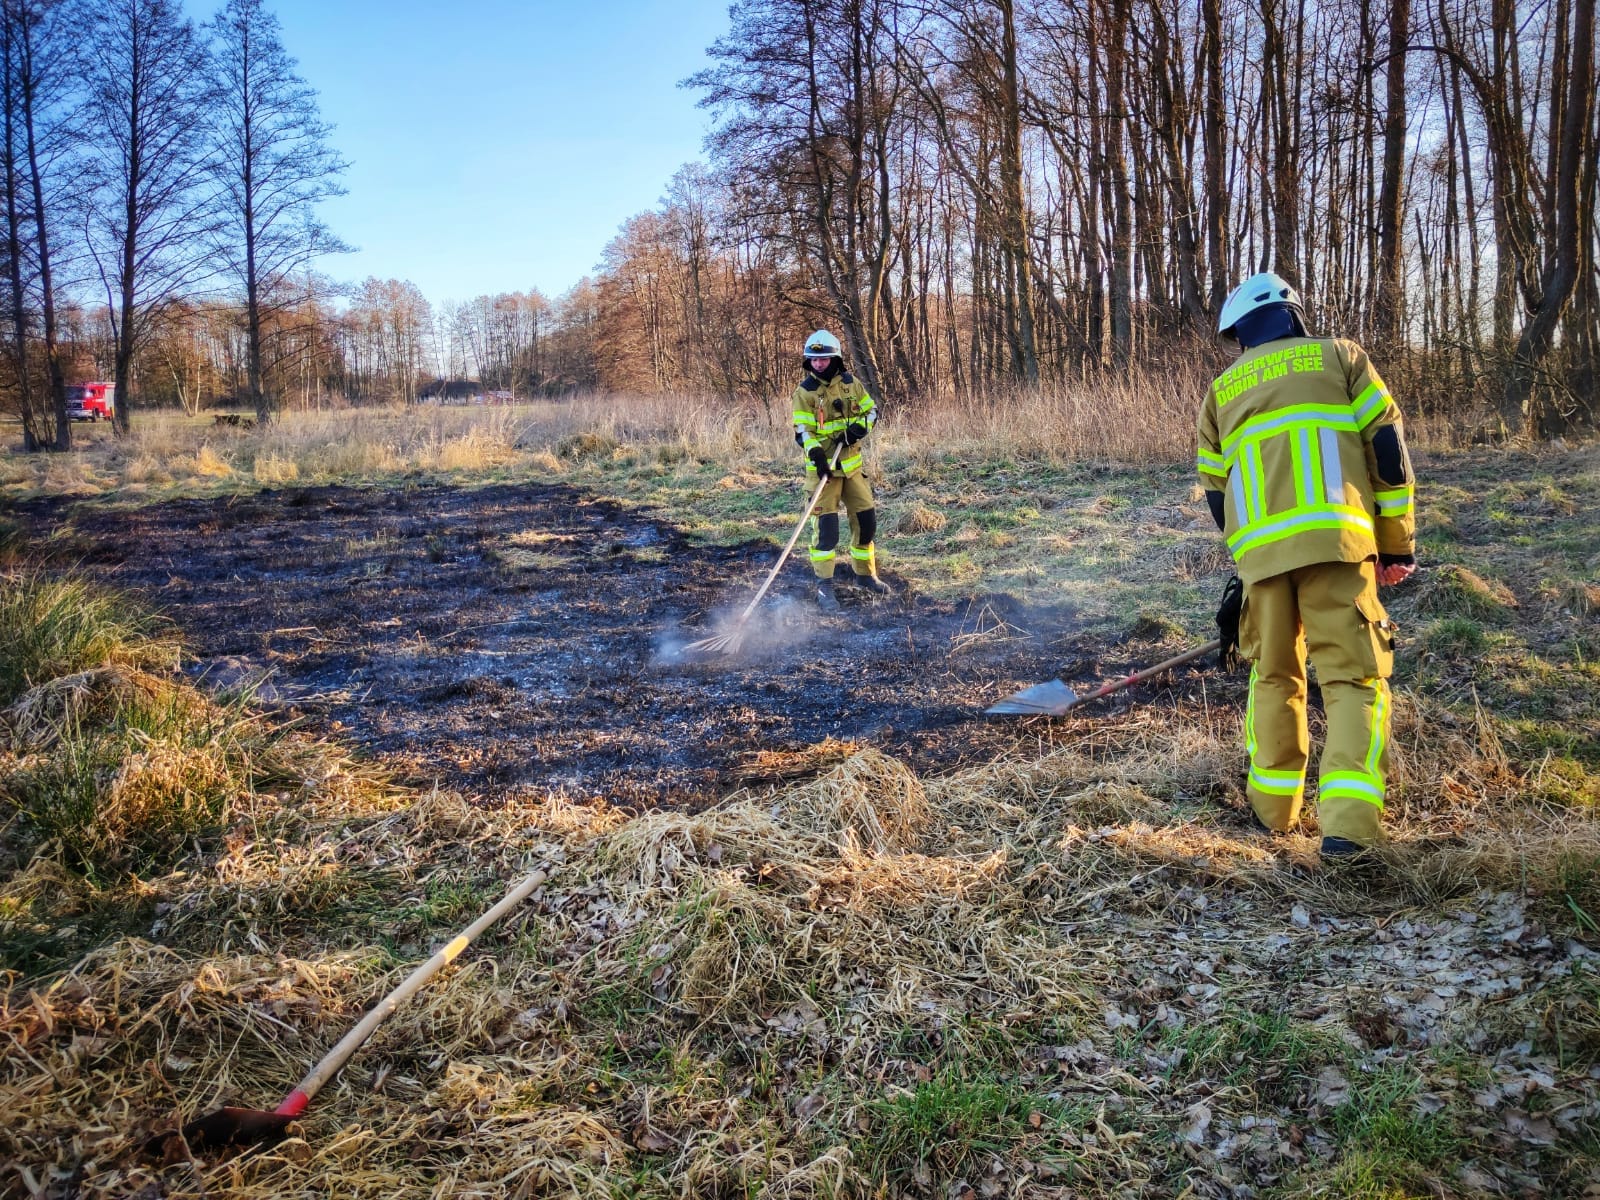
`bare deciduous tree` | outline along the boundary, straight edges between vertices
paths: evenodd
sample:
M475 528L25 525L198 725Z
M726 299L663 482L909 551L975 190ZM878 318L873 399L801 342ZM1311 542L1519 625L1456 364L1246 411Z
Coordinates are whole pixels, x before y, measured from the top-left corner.
M319 202L343 194L339 179L347 165L328 143L332 128L321 120L314 91L297 75L294 62L281 43L279 22L261 0L231 0L212 22L218 118L217 152L214 161L221 220L215 245L224 270L242 291L247 342L247 388L258 419L268 421L280 402L268 386L270 312L294 294L284 287L317 258L349 249L323 224L316 210Z
M214 224L214 208L206 188L208 122L213 98L205 49L194 27L172 0L95 0L78 8L76 18L84 32L76 64L85 93L84 181L87 204L84 219L86 238L112 319L117 430L127 432L136 403L131 386L131 365L141 339L163 307L189 292L209 271L204 238Z

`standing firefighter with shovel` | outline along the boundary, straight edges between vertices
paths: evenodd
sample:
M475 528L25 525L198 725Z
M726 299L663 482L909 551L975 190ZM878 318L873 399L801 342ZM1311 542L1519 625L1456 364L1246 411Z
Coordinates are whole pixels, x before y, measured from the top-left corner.
M793 416L796 440L807 457L807 480L813 487L825 480L816 504L816 531L809 555L816 576L818 605L827 612L837 608L834 581L840 526L838 511L842 503L848 514L852 536L849 554L855 581L877 594L888 594L889 588L878 578L875 557L876 514L872 492L862 472L863 443L879 416L874 400L844 366L839 340L824 328L808 337L804 351L806 375L793 394Z
M1390 725L1394 629L1378 596L1378 584L1396 585L1414 573L1413 477L1399 410L1362 348L1350 340L1308 337L1299 295L1287 281L1270 272L1251 277L1229 296L1220 314L1219 331L1240 345L1239 360L1212 383L1199 415L1198 469L1213 516L1224 533L1245 589L1237 616L1240 653L1252 663L1245 733L1250 761L1247 791L1256 820L1273 831L1289 830L1300 819L1308 759L1306 655L1315 666L1327 716L1327 739L1319 765L1318 802L1323 857L1353 855L1380 840Z

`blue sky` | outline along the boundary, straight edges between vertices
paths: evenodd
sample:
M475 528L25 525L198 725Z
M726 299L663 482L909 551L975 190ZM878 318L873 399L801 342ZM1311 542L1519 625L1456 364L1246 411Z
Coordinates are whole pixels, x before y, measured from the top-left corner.
M324 219L359 252L324 260L323 268L339 279L409 278L434 302L537 287L553 298L593 270L603 248L626 218L655 206L678 167L700 157L709 114L695 107L697 94L676 84L706 64L704 50L727 28L727 0L582 0L561 4L507 0L275 0L286 47L319 95L323 116L337 126L333 143L352 164L345 181L349 194L323 206ZM191 12L208 15L216 6L188 0Z

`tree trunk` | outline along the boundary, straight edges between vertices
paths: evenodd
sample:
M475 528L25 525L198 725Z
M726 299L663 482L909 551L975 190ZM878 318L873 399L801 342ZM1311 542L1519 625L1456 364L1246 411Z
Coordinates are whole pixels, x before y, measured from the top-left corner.
M1574 0L1571 61L1559 135L1559 152L1554 200L1554 235L1548 243L1538 303L1522 330L1500 406L1501 433L1508 436L1524 431L1535 414L1535 385L1552 345L1556 329L1577 283L1578 267L1583 258L1580 245L1580 180L1583 176L1586 156L1594 153L1591 125L1594 109L1594 68L1595 0ZM1537 414L1538 432L1548 436L1560 431L1564 422L1558 411L1541 409Z
M1124 144L1127 115L1126 88L1127 65L1126 42L1132 0L1112 0L1112 19L1106 42L1106 95L1107 143L1105 183L1111 218L1110 329L1113 358L1120 365L1126 365L1132 354L1132 222L1130 187Z
M1206 166L1205 183L1205 224L1210 276L1209 306L1213 316L1219 313L1229 291L1228 220L1230 199L1226 187L1226 162L1227 154L1224 104L1220 0L1201 0L1204 31L1202 50L1206 80L1206 110L1203 123Z
M1024 200L1020 100L1014 8L1012 0L997 0L1002 16L1001 167L1003 176L1005 234L1016 313L1015 340L1020 378L1032 388L1039 384L1039 370L1033 301L1032 267L1027 225L1028 219Z
M1375 309L1375 329L1380 346L1388 350L1398 347L1404 316L1402 283L1403 211L1402 178L1406 137L1406 72L1410 17L1410 0L1391 0L1383 166L1378 215L1379 233L1379 289Z

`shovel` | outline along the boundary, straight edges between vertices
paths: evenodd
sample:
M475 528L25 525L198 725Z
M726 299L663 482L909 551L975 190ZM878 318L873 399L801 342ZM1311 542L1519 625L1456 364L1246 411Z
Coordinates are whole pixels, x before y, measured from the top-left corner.
M1216 639L1199 647L1105 685L1086 695L1080 696L1059 679L1025 688L988 708L986 712L993 715L1033 715L1060 716L1077 706L1130 687L1177 667L1201 658L1220 649L1222 640Z
M387 1017L463 951L476 937L528 897L546 880L545 871L535 870L481 917L417 968L403 982L380 1001L282 1100L273 1111L226 1106L183 1125L180 1136L190 1149L239 1145L279 1138L289 1123L302 1115L314 1097ZM144 1147L146 1154L165 1155L178 1131L168 1131L149 1138Z
M831 473L821 477L799 522L754 597L739 615L729 631L690 643L682 647L682 652L688 654L721 653L737 654L744 638L746 624L769 589L792 551L831 477ZM841 442L835 448L830 464L830 471L836 467L844 447Z

